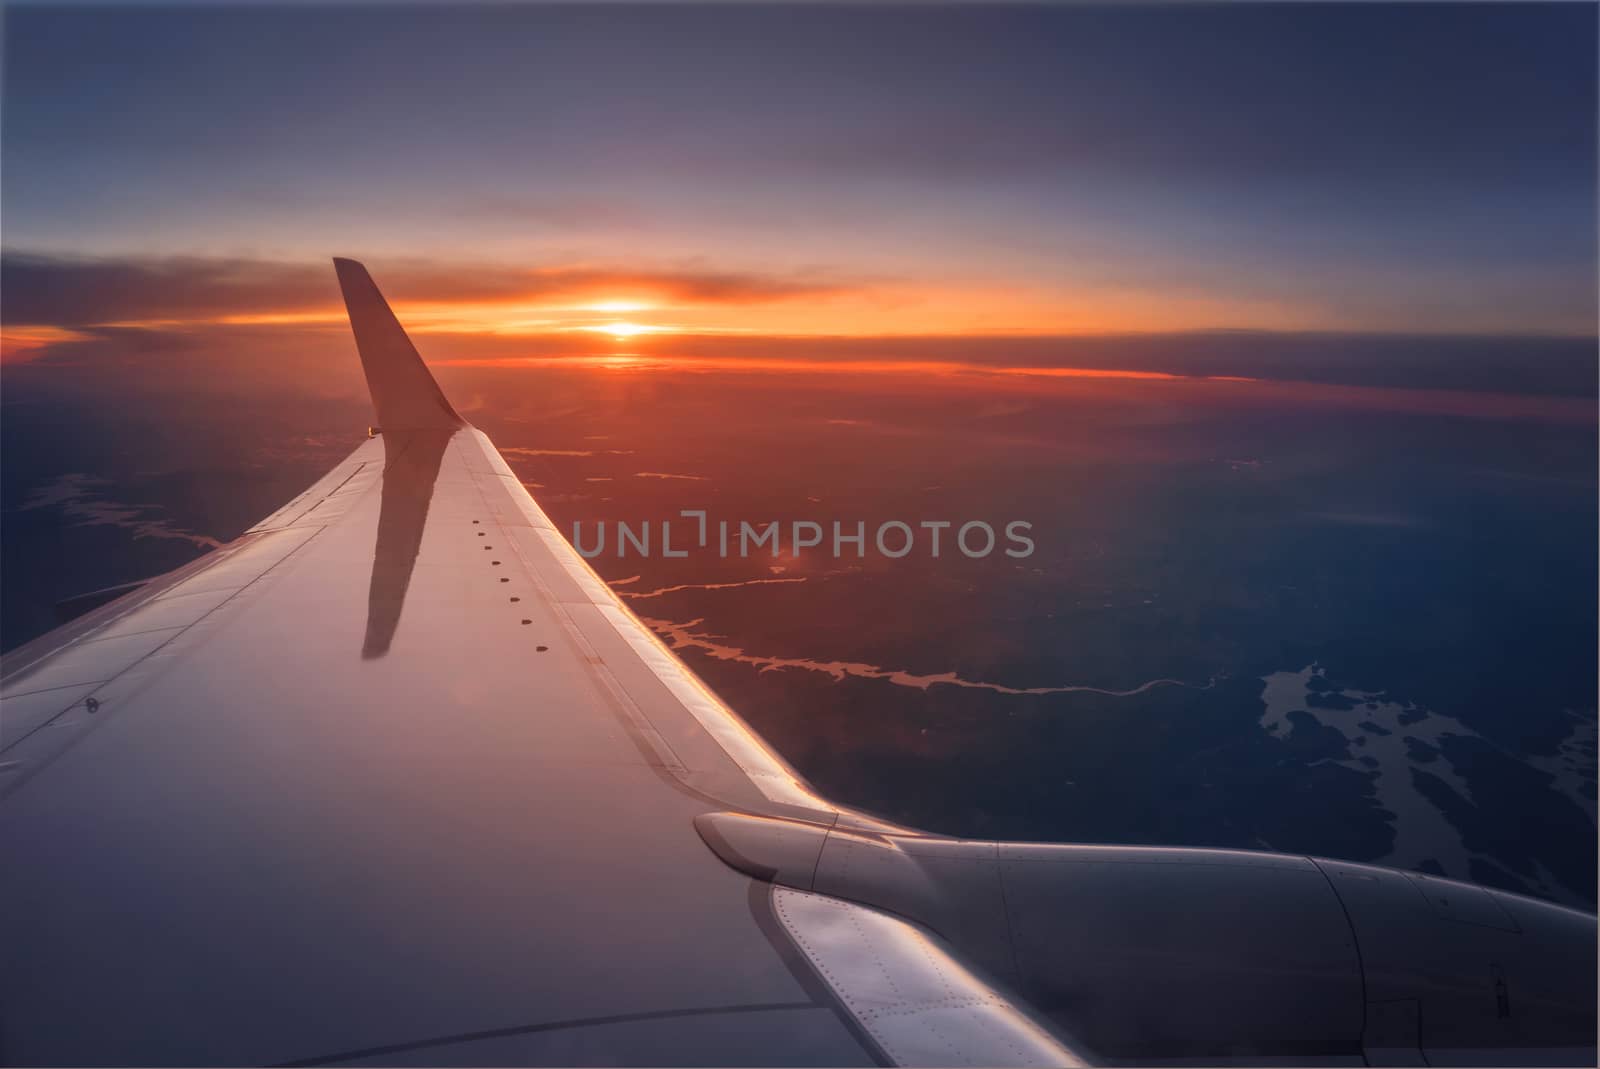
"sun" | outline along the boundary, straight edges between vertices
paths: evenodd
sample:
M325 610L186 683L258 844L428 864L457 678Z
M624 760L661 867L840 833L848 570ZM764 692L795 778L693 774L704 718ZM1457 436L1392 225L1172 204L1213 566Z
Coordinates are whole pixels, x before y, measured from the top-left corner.
M621 339L632 338L640 335L658 332L665 328L649 325L623 321L617 321L608 323L585 326L581 329L599 333L610 334L613 338Z

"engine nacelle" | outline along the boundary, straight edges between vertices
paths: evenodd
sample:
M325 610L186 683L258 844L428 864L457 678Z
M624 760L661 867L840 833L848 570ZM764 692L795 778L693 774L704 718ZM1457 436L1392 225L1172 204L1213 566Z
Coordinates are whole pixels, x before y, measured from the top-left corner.
M1371 866L1254 851L1004 843L869 831L721 812L697 819L701 834L723 860L753 876L897 913L935 932L999 986L1012 989L1073 1048L1104 1062L1155 1063L1593 1065L1596 1051L1596 918L1590 914L1465 883Z

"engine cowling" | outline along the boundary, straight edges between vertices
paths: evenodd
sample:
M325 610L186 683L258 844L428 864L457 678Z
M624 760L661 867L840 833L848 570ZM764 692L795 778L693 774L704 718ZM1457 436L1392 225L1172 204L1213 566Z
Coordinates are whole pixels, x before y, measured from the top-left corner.
M1071 1046L1109 1063L1178 1061L1349 1064L1595 1064L1596 918L1590 914L1464 883L1373 866L1254 851L1011 843L880 832L721 812L696 820L703 838L729 864L759 878L895 912L939 934L970 964L1019 996Z

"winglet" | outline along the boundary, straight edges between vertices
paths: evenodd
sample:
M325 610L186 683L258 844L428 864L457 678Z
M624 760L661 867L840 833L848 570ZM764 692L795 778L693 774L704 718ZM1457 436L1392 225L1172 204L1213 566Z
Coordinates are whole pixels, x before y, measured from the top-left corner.
M464 424L440 389L364 266L355 260L334 257L334 263L376 413L377 427L387 431L426 429L453 429Z

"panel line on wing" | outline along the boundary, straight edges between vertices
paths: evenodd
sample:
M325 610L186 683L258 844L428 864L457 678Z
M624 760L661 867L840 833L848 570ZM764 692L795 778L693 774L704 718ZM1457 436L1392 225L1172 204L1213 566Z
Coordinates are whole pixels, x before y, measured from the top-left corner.
M643 748L647 763L666 769L681 781L688 771L681 758L617 679L569 611L569 601L557 595L517 537L497 520L494 526L505 536L513 554L523 565L523 571L561 621L569 639L578 648L582 661L615 701L615 710L620 713L626 729ZM482 484L475 481L474 485L490 514L494 513L493 505L484 494Z
M923 927L892 914L836 898L775 885L769 891L777 919L847 1009L896 1064L922 1066L1085 1066L1090 1064L989 981L961 962L943 940Z
M588 1028L655 1020L756 1012L819 1009L819 1004L811 1002L783 1002L672 1009L561 1020L456 1034L332 1054L301 1060L279 1063L277 1069L296 1069L371 1058L453 1044L524 1035L556 1030Z
M609 677L608 687L633 696L626 665L607 663L606 658L626 657L666 692L659 697L684 712L709 744L754 791L756 798L737 804L763 804L821 816L844 817L851 826L895 830L895 825L843 808L821 797L731 710L617 598L606 583L555 528L515 476L496 481L530 526L511 529L511 543L553 605L563 606L586 655ZM702 762L693 761L675 745L680 736L654 725L649 703L640 698L625 704L652 725L648 734L672 748L686 786L695 792L717 794L714 775L708 779ZM511 474L489 438L474 428L472 432L486 475ZM606 634L620 641L621 648L607 652ZM478 482L480 493L490 493L482 481ZM466 450L467 436L456 437ZM469 470L483 470L469 462Z
M371 439L360 444L342 461L305 491L249 529L246 534L265 532L294 526L302 521L312 510L343 489L364 470L376 464L376 458L372 456L383 448L379 439Z
M15 739L0 746L0 754L30 748L41 732L81 705L86 707L159 653L170 648L203 621L220 611L305 546L323 528L309 527L290 541L277 532L263 532L239 552L217 551L214 568L237 570L241 558L248 558L250 550L272 540L275 554L257 553L259 568L238 586L208 587L198 592L226 591L227 596L217 603L207 603L194 618L175 626L108 635L101 634L142 613L167 611L176 603L193 599L177 592L205 577L212 568L201 568L174 586L112 618L96 629L13 673L5 682L10 685L66 677L50 686L0 695L5 701L63 687L84 686L91 688L72 702L34 724ZM0 782L0 795L10 793L42 768L47 759L63 751L72 739L52 750L47 746L29 762L23 754L3 769L8 778ZM106 647L124 643L125 655L105 657ZM92 662L80 669L75 666L84 659ZM84 721L86 726L100 721L96 718ZM71 678L80 670L83 676Z

